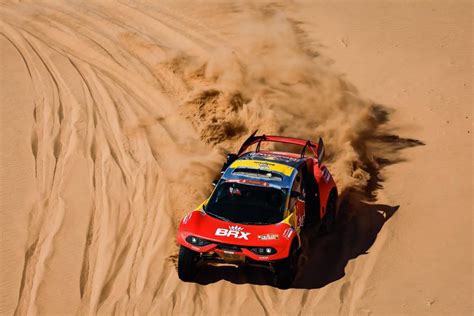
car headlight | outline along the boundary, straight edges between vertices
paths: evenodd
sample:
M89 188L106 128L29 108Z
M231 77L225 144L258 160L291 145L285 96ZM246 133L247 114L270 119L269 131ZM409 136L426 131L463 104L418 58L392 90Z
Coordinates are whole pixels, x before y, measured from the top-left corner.
M211 244L211 241L194 236L188 236L186 239L187 242L195 246L201 247L204 246Z
M270 247L252 247L254 248L250 248L250 252L251 251L256 254L261 255L269 255L274 254L277 252L274 248Z

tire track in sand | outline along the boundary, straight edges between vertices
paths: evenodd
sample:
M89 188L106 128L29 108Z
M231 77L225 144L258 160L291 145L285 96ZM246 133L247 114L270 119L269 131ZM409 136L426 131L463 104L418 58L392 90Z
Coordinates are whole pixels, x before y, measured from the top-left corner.
M37 204L32 210L33 218L30 228L31 233L38 232L29 240L31 245L25 256L24 270L18 306L16 313L36 313L36 299L37 291L41 284L46 265L54 250L53 241L61 226L65 213L64 202L59 193L64 171L64 156L66 152L62 147L61 142L65 144L64 148L68 149L70 132L68 123L64 119L63 99L68 99L67 95L61 95L60 90L60 85L66 90L68 89L61 80L57 71L49 59L41 55L39 44L24 36L20 38L14 34L10 36L11 41L18 41L15 46L20 49L25 61L37 58L46 76L51 84L53 110L40 113L35 110L35 115L40 117L45 122L43 126L47 126L53 116L53 121L57 128L53 129L51 136L52 140L48 143L53 156L48 159L54 161L52 169L46 176L50 176L50 180L38 179L39 183L50 184L39 188L42 196L38 202L44 205ZM2 25L4 30L8 31L8 27ZM47 99L47 95L43 94L41 98ZM31 51L34 55L24 52ZM72 103L70 99L65 103ZM36 92L44 89L35 89ZM31 72L37 74L38 70Z
M123 289L131 301L138 296L148 284L148 271L166 242L159 232L160 228L168 236L173 225L160 218L157 212L144 212L155 209L169 209L163 202L163 196L157 196L157 192L167 192L162 186L167 181L156 173L161 173L155 156L151 154L153 145L149 143L143 131L138 130L135 140L127 140L127 134L121 124L126 116L133 121L139 120L134 114L134 109L123 108L126 97L143 108L157 110L150 102L137 97L135 93L140 90L130 87L129 83L119 79L117 75L110 76L110 71L103 71L105 67L93 62L88 64L95 59L82 54L68 53L70 47L66 45L55 45L59 41L49 40L47 46L37 50L32 45L28 50L34 51L49 73L48 79L33 79L34 82L47 82L55 87L58 96L45 100L44 108L49 111L67 90L63 85L61 77L53 70L54 64L47 55L54 54L67 56L81 80L82 92L86 97L85 108L89 136L82 143L93 162L92 182L95 188L94 208L93 215L87 224L79 288L83 304L83 311L96 312L103 308L116 307L117 299L116 288ZM22 292L16 313L35 313L39 293L39 284L43 283L41 270L32 271L27 267L26 277L35 276L33 284L24 283L28 293ZM41 36L53 30L50 25L40 25L32 19L31 25L15 22L16 16L9 16L24 33L34 45L38 45ZM115 203L108 197L115 195L108 188L115 181L110 176L109 171L115 168L122 170L123 192L128 192L128 197L120 204ZM64 168L62 164L63 152L68 148L67 144L53 146L48 150L43 144L46 140L40 137L38 141L42 154L52 154L60 165L54 175ZM56 119L71 130L68 111L61 115L61 105L56 105ZM67 35L71 30L55 21L54 29L58 39ZM177 138L166 138L169 132L162 128L160 143L171 145ZM48 244L52 245L56 231L50 229L52 233L47 240ZM115 210L123 208L129 211L121 211L126 214L122 220ZM142 205L143 211L138 213L132 209L132 205ZM40 260L45 261L49 254L40 251ZM117 230L118 241L108 235L114 235L114 226ZM107 162L107 156L112 158L113 165ZM42 266L34 263L27 263L28 266ZM155 132L160 129L159 125L153 127ZM39 231L45 230L45 226L40 225ZM32 251L45 248L40 245ZM71 105L76 102L68 100L67 104ZM65 135L58 132L58 139ZM104 50L104 46L99 45L98 49ZM67 32L62 35L59 28ZM46 218L44 222L55 222ZM149 182L158 177L163 179ZM113 247L112 253L106 250ZM122 72L116 66L115 71ZM129 285L122 288L124 282ZM162 229L164 224L169 229ZM162 111L164 103L158 110ZM104 151L104 143L108 149ZM129 244L128 239L134 240ZM41 154L39 160L44 159ZM163 272L169 269L164 267Z
M279 36L285 36L283 56L303 60L300 36L282 15L271 18L276 6L264 6L260 14L258 6L233 5L223 7L221 21L229 19L228 25L239 26L239 21L230 15L248 10L251 14L244 21L259 17L278 29L278 36L263 39L254 52L251 45L233 45L198 17L211 6L194 7L192 17L170 5L88 4L51 3L37 4L6 4L0 7L2 31L16 46L28 67L35 90L35 126L31 144L36 163L39 198L31 210L30 230L16 314L53 313L44 302L54 300L54 290L47 286L57 273L59 257L74 256L76 263L70 269L74 275L64 280L64 301L72 302L65 307L69 313L93 314L128 313L140 314L179 313L183 310L192 313L203 313L222 301L230 302L217 308L219 313L234 313L242 306L259 306L262 313L288 313L294 305L305 314L306 308L318 305L322 298L341 291L341 313L353 313L350 302L363 292L353 288L356 281L350 278L351 270L345 271L350 282L344 288L282 291L257 284L236 285L225 280L204 286L179 282L170 256L178 251L173 241L178 218L210 190L204 183L209 183L221 159L218 150L205 143L192 123L183 117L181 109L200 109L189 118L198 118L197 126L207 131L219 142L214 126L238 122L235 134L225 146L231 147L238 142L239 134L255 124L271 130L287 131L287 125L265 125L274 112L281 117L313 124L312 134L323 132L315 123L298 115L296 108L278 109L280 99L320 89L321 85L338 86L339 78L328 78L324 72L286 78L280 74L293 71L294 65L267 73L265 61L256 58L279 48ZM89 204L77 207L85 214L76 224L81 227L74 238L73 253L62 247L69 235L64 231L65 222L70 228L75 207L68 178L77 168L85 180L74 182L90 184L90 191L82 192ZM344 103L349 95L329 89L309 98L312 105L332 101L342 108L356 105ZM219 71L236 76L235 81L251 78L250 82L226 89L218 85ZM222 50L235 50L236 57L227 69L228 64L213 60L215 52ZM197 59L201 72L185 74L187 63ZM212 76L205 73L207 62L218 68ZM213 89L216 97L206 99L202 95ZM257 27L257 40L267 25ZM239 299L229 300L238 292ZM274 63L282 62L279 54ZM194 305L189 307L189 297Z

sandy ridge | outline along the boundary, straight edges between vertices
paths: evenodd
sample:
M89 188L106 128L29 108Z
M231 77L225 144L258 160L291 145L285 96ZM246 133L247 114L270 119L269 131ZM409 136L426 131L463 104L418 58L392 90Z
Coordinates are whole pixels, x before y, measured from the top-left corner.
M231 313L294 314L296 306L300 315L314 313L350 315L371 314L371 307L360 303L366 297L373 297L377 285L371 276L379 271L380 255L394 239L386 233L377 237L383 226L398 209L398 205L382 204L386 192L380 192L384 169L403 161L400 149L425 145L421 140L398 137L396 126L389 124L392 111L361 96L345 77L332 71L299 17L302 6L276 3L250 3L215 6L207 2L198 6L168 3L48 3L2 3L0 7L0 32L5 39L5 52L10 48L18 52L18 59L33 87L33 100L28 109L34 119L25 139L34 171L34 194L25 197L27 220L19 224L18 237L26 241L18 259L8 262L8 268L17 274L11 277L19 285L18 291L5 292L0 313L31 314L72 313L89 314L226 314ZM201 274L195 283L180 283L175 272L177 247L173 239L179 218L205 197L227 151L234 150L246 135L257 128L263 132L315 138L323 136L328 146L328 162L341 188L343 217L337 234L320 238L308 237L305 241L306 249L294 288L284 292L267 285L268 275L253 270L209 269Z

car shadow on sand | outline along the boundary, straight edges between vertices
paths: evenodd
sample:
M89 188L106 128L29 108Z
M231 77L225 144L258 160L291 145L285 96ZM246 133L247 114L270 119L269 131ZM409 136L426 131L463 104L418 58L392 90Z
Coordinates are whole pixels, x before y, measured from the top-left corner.
M341 278L345 275L345 268L349 260L353 259L361 255L365 255L375 241L378 234L383 226L400 207L381 204L371 204L360 201L348 201L346 205L341 205L341 211L340 224L336 230L330 234L319 236L313 232L303 234L303 253L300 259L299 271L293 285L294 288L300 288L309 289L320 288L328 284Z
M336 230L330 234L320 235L315 227L308 228L302 235L303 241L303 252L300 257L298 272L292 288L311 289L320 288L343 277L345 268L349 260L365 254L375 241L378 234L382 227L400 207L380 204L369 204L364 201L344 201L341 206L340 222ZM272 285L272 272L256 267L208 266L202 266L195 280L197 284L205 285L223 280L236 284L243 284Z
M422 142L414 139L404 138L391 134L375 134L368 137L367 142L363 145L354 144L361 153L372 152L372 159L367 155L361 155L366 171L370 176L366 188L353 189L349 188L340 198L338 221L336 230L330 234L322 235L314 228L308 227L302 234L303 250L299 260L297 276L291 288L311 289L320 288L343 277L345 273L345 268L349 260L366 254L375 241L380 230L400 207L395 205L376 204L375 192L383 188L382 184L384 180L380 173L384 167L406 161L400 154L400 151L406 148L426 145ZM237 284L243 284L272 285L272 273L265 269L253 267L209 266L202 266L194 282L204 285L224 280ZM381 106L377 106L373 108L377 115L378 123L383 125L387 120L388 114ZM365 147L368 143L373 147L369 150Z

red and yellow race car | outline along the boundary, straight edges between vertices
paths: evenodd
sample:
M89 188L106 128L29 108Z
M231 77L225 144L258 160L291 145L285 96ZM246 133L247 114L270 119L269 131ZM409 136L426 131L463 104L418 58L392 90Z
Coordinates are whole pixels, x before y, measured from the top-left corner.
M290 287L296 273L298 258L301 248L301 235L302 227L319 227L330 232L335 226L337 200L338 194L336 185L329 171L323 163L324 147L322 139L316 144L308 140L277 136L257 136L255 131L242 145L237 154L229 154L221 172L221 178L214 183L215 187L210 197L195 210L186 215L181 221L177 235L177 240L180 245L178 264L178 274L181 280L190 281L194 278L200 264L217 264L256 265L270 269L273 273L274 285L280 288ZM275 142L301 147L301 153L260 150L263 142ZM254 150L249 149L256 145Z

